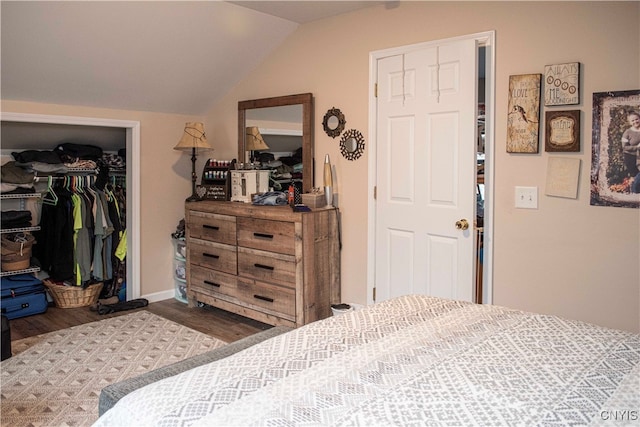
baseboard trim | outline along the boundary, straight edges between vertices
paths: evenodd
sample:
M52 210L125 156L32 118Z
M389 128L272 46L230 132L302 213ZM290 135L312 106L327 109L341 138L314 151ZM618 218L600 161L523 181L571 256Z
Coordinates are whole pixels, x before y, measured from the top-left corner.
M156 302L169 299L174 298L175 294L175 290L166 290L168 291L163 291L150 294L142 295L141 298L145 298L150 302L148 303Z

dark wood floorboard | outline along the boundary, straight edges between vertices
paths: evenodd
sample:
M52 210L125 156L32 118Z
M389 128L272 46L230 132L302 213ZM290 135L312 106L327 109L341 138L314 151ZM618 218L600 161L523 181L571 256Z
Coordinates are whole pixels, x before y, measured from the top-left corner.
M169 299L151 303L147 307L136 310L146 310L170 320L227 342L232 342L266 329L272 326L209 306L192 308L174 299ZM123 311L106 315L102 315L92 311L88 307L72 308L65 308L49 307L46 313L10 320L10 331L12 341L62 329L107 318L130 313L135 310Z

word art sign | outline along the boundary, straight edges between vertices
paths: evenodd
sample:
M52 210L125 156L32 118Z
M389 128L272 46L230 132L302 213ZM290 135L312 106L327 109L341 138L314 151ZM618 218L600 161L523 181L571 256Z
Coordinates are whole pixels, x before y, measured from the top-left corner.
M579 62L559 64L545 66L545 106L570 105L579 104L579 88L580 66Z
M545 115L545 151L550 152L580 152L580 110L574 110L572 111L547 111Z
M541 74L528 74L524 75L515 75L509 77L508 121L507 126L507 152L512 153L537 153L538 151Z

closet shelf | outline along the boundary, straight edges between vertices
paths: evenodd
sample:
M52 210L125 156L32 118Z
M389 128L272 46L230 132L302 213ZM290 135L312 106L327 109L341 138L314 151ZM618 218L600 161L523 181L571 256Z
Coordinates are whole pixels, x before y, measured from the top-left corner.
M40 267L31 267L29 268L20 270L8 271L4 271L0 272L0 277L10 276L13 275L29 273L38 272L40 271Z
M40 230L40 226L31 226L29 227L13 228L5 229L1 229L0 232L2 234L14 233L25 232L38 231Z
M51 177L55 178L68 176L71 175L97 175L99 170L95 169L68 168L65 172L44 173L44 172L40 173L36 172L35 181L37 182L42 179Z
M6 194L0 194L0 199L16 199L35 198L40 198L42 194L38 193L18 193L8 194L4 193Z

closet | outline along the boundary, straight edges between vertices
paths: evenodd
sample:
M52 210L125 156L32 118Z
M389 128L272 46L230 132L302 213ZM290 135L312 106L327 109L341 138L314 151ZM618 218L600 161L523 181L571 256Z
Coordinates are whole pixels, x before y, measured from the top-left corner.
M110 190L109 196L112 200L120 196L122 208L122 223L127 237L122 248L124 262L121 267L122 274L126 279L126 299L138 298L140 294L138 259L139 259L139 214L138 192L139 180L137 174L131 172L139 170L139 122L117 120L15 113L2 113L2 164L14 160L12 153L30 150L52 150L60 143L86 144L100 147L106 154L117 154L119 150L125 149L127 168L110 168L111 172L100 178L95 170L73 169L63 173L38 173L34 185L37 190L34 200L2 195L3 211L14 209L21 210L30 205L37 205L39 214L45 215L63 194L68 195L75 194L87 201L95 200L96 192L96 183L101 179L105 180ZM52 228L42 215L33 220L33 229L25 231L42 234L47 227ZM31 269L43 278L50 273L42 269L38 274L39 267L35 266ZM92 259L93 260L95 239L90 239ZM91 268L95 267L92 261Z

